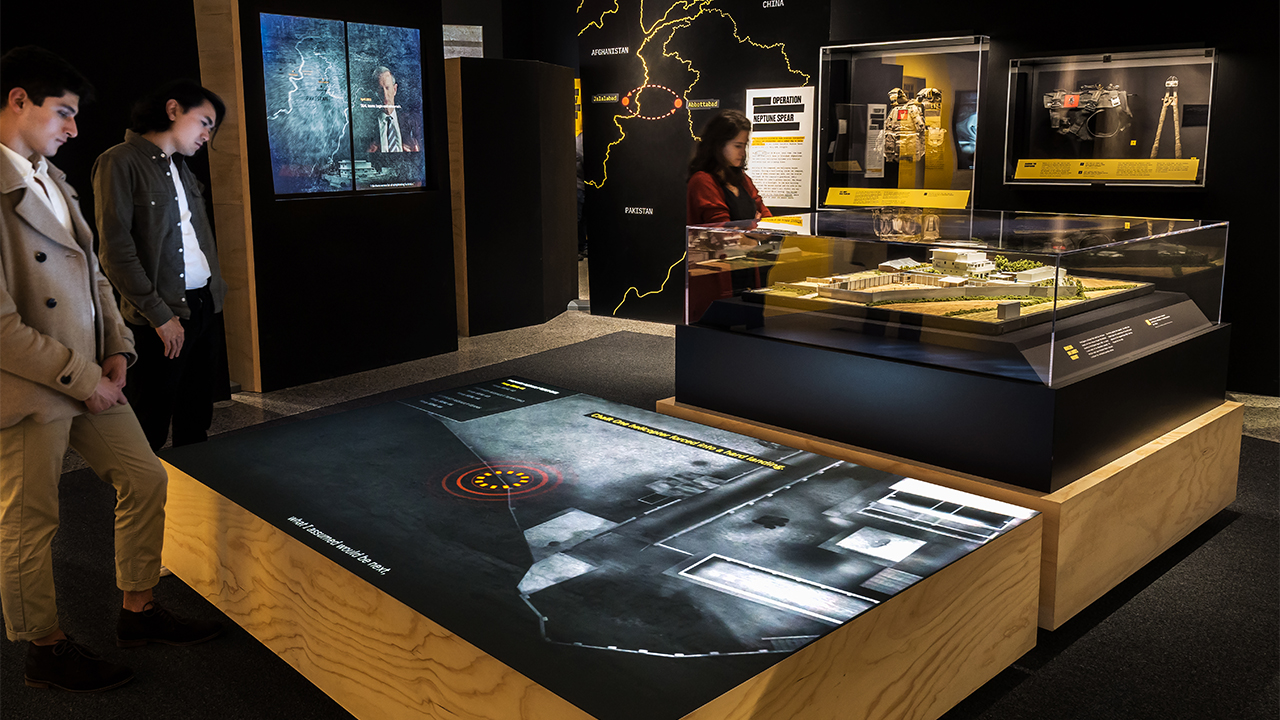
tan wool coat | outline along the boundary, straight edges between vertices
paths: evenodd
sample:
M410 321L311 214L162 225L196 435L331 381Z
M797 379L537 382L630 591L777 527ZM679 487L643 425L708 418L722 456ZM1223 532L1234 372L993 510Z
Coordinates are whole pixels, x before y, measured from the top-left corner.
M111 354L125 354L130 365L136 358L132 333L121 319L109 282L99 269L90 228L80 210L77 192L65 181L65 174L50 164L49 173L70 209L75 235L67 231L40 197L33 195L10 160L0 154L0 428L11 427L29 416L39 423L76 416L88 410L83 401L92 395L101 377L100 363Z

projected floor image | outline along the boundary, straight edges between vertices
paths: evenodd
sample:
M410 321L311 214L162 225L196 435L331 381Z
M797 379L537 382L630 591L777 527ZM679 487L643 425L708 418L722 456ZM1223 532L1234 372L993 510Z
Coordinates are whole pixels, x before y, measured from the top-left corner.
M601 718L679 718L855 617L859 617L1028 518L1033 512L521 378L508 378L213 439L207 443L165 451L163 458L220 494L536 682Z
M682 657L791 651L856 616L977 547L992 535L972 531L939 510L965 507L924 496L932 486L920 482L896 489L902 478L703 426L696 426L585 396L514 385L498 392L541 401L515 408L503 396L490 398L470 392L462 416L433 397L411 405L433 415L475 454L478 464L447 475L442 487L456 498L506 501L534 561L516 587L547 641L611 651ZM1019 522L1016 509L1003 509L1001 528ZM900 573L890 580L881 575L889 567ZM489 401L498 400L497 412L485 412Z
M683 443L672 441L615 422L632 422L642 414L647 420L652 414L587 396L574 394L461 422L440 415L442 424L472 450L483 467L518 467L531 464L554 470L563 482L543 502L524 492L514 493L522 527L536 525L568 506L619 521L666 503L694 496L762 466ZM696 425L696 440L719 447L731 442L746 455L769 460L794 452L711 428Z

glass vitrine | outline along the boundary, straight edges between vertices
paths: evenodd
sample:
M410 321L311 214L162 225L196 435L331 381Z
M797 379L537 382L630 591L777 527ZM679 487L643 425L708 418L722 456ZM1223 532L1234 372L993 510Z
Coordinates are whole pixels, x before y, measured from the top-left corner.
M1009 100L1006 124L1005 182L1015 184L1118 184L1168 186L1204 186L1216 57L1214 49L1192 49L1063 56L1011 60L1009 70Z
M688 227L686 323L906 362L1058 386L1102 372L1220 325L1228 223L1209 221L891 207L813 213L754 221Z
M979 96L984 79L988 45L985 35L926 40L823 47L820 68L820 124L818 150L817 201L819 207L877 206L886 204L963 207L970 206L976 151Z

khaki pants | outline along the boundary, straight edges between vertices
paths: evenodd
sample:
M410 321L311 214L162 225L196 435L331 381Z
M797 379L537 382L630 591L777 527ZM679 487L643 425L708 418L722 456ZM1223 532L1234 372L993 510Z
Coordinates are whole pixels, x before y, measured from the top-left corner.
M65 450L70 443L100 477L116 488L115 529L116 584L124 591L143 591L158 583L163 541L167 474L151 449L129 405L118 405L98 415L83 414L70 419L42 424L27 419L10 428L0 429L0 592L6 631L9 640L31 640L46 636L59 627L53 579L51 543L59 524L58 487Z

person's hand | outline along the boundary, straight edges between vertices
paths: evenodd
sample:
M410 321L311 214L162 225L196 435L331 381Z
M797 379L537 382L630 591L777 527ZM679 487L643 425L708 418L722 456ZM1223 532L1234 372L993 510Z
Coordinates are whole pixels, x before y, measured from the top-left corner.
M101 378L93 394L84 401L91 414L99 414L116 405L124 405L128 403L121 390L105 373Z
M178 317L174 316L164 324L155 329L164 344L164 353L166 358L174 359L178 357L184 342L184 330Z
M123 389L126 383L127 363L124 355L118 354L114 354L105 359L101 366L103 375L113 383L119 389Z

